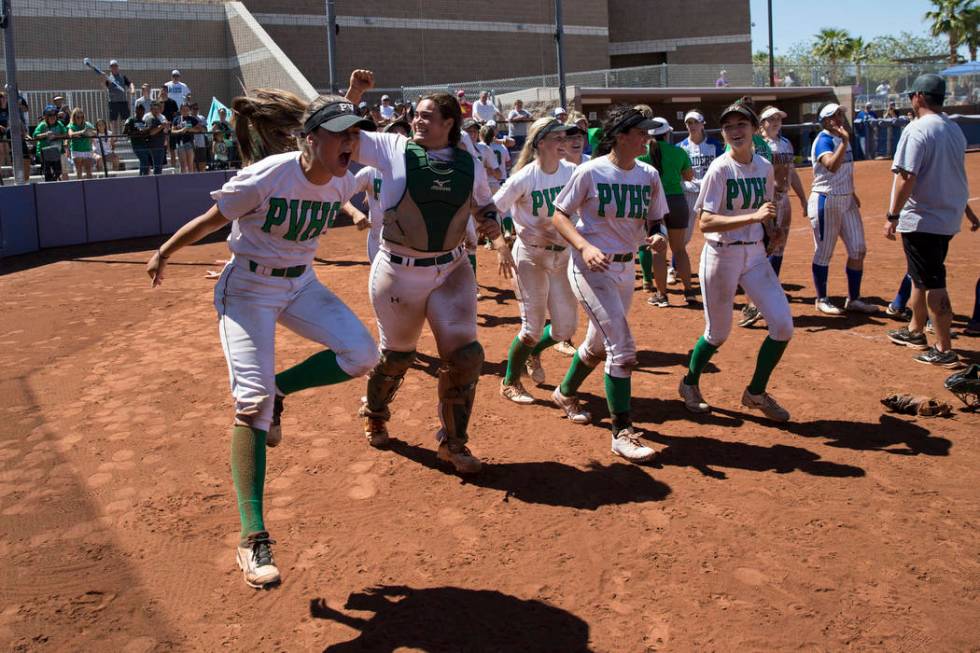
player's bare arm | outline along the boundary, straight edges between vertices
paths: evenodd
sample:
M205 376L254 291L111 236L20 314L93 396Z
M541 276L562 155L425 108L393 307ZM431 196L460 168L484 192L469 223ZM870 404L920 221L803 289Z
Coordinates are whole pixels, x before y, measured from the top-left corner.
M801 180L795 168L791 166L790 171L790 184L793 191L797 196L801 204L802 212L804 219L808 218L807 212L808 208L808 203L806 194ZM788 230L791 220L791 215L787 217L786 226Z
M349 83L349 87L345 97L352 103L356 105L360 102L363 93L374 87L374 72L364 69L355 69L351 74Z
M580 252L586 265L592 270L604 270L608 269L610 261L603 252L589 243L577 230L572 223L568 215L556 208L552 218L552 223L560 235L573 247Z
M151 286L155 287L162 284L164 277L164 270L168 259L176 252L184 247L195 243L229 223L227 218L219 210L216 204L205 213L189 222L182 227L156 251L148 262L146 270L151 279Z
M341 212L351 218L355 227L360 231L368 228L371 226L368 216L358 209L352 202L349 201L341 207Z
M766 202L754 213L736 216L725 216L702 210L699 222L702 232L707 233L717 232L721 233L741 228L756 223L763 223L768 220L775 220L776 214L776 208L774 202Z
M911 195L912 191L914 187L916 178L915 174L902 170L898 170L893 179L893 184L889 206L883 231L886 238L894 241L897 225L897 217Z
M499 211L492 202L474 213L477 230L480 235L492 240L496 239L501 233L498 218Z

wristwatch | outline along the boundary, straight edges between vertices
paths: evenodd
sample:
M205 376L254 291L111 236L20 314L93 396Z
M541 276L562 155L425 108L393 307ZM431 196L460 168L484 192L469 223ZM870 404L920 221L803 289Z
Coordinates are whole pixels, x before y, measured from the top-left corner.
M899 219L899 214L895 214L890 213L886 214L886 219L890 222L897 222Z

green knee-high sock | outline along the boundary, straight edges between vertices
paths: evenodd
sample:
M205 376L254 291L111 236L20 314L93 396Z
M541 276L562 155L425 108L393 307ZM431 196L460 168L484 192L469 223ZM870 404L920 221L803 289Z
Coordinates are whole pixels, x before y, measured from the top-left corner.
M231 463L232 474L241 521L241 537L243 541L248 535L265 530L263 518L263 498L266 467L266 431L242 425L235 425L232 432Z
M510 346L508 354L507 367L504 379L505 385L512 385L519 381L527 359L532 352L533 346L526 344L516 335Z
M610 414L613 415L624 413L629 413L631 408L631 377L622 378L604 374L605 387L605 391Z
M764 392L772 372L781 358L788 344L788 341L777 341L767 336L759 350L755 371L748 388L751 393L757 395Z
M652 271L653 259L653 252L647 248L643 248L638 251L638 255L637 255L642 271L643 282L648 284L653 282L653 275Z
M469 254L468 257L471 266L473 270L474 274L476 274L477 270L477 258L475 254Z
M707 341L703 335L702 335L697 342L691 355L688 374L684 377L684 382L689 385L698 385L700 376L702 372L718 348Z
M551 324L549 323L544 328L542 332L540 341L535 345L532 354L537 355L546 349L552 347L559 342L552 337Z
M569 396L575 395L581 384L594 368L587 365L580 358L577 351L573 357L567 372L560 386L560 391L562 395Z
M349 380L353 378L341 368L337 361L336 353L331 350L326 350L313 355L302 362L276 375L276 385L279 391L285 395L309 388L330 385Z

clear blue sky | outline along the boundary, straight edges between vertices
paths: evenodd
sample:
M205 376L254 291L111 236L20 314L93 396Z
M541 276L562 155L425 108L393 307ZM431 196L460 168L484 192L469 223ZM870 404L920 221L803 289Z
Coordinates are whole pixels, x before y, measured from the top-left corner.
M928 32L922 15L933 7L929 0L817 0L813 2L806 0L773 0L773 39L776 54L783 54L793 43L809 39L823 27L845 28L854 36L862 36L866 41L880 35L895 34L905 31L924 36ZM752 23L753 52L768 49L767 0L750 0Z

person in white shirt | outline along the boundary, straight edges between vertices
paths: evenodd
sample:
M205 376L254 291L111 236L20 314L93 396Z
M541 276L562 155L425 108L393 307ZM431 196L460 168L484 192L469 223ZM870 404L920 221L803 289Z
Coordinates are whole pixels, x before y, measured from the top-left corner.
M383 122L389 122L393 120L395 115L395 108L393 105L389 96L386 94L381 96L381 104L378 109L378 112Z
M491 100L487 91L482 91L478 100L473 103L473 118L477 120L481 123L485 123L489 121L495 121L500 115L494 102Z
M178 107L187 102L189 96L191 92L190 88L186 84L181 81L181 74L179 70L174 69L171 74L172 80L165 83L170 99L174 100Z
M573 247L568 272L570 286L589 318L588 331L563 380L551 397L573 423L587 424L592 417L580 408L577 397L578 388L592 370L605 359L605 385L612 426L611 452L633 462L646 462L656 454L653 449L641 443L634 431L631 418L631 373L637 364L636 345L627 319L634 291L634 258L639 244L648 244L656 251L664 251L668 242L661 228L647 229L661 222L668 209L659 174L653 166L636 160L648 150L649 132L658 124L630 106L617 106L610 110L603 125L603 140L592 160L577 167L555 201L553 223L556 231Z
M141 96L134 101L134 112L136 106L143 106L145 113L149 113L152 105L151 88L150 84L144 83L141 87Z
M232 101L238 129L255 135L260 143L247 139L240 143L244 158L251 163L211 196L216 204L184 226L155 252L146 266L154 287L165 280L168 259L180 250L231 223L228 244L233 256L224 269L213 293L220 335L228 367L236 407L231 442L231 466L241 521L237 560L248 586L260 588L280 582L263 513L266 447L280 442L283 397L302 390L343 382L368 373L378 360L377 347L365 325L335 294L320 283L312 266L319 240L331 219L354 193L355 181L348 168L360 129L373 130L375 124L357 115L352 104L339 96L321 96L309 104L286 91L264 90ZM298 364L275 375L275 343L277 322L326 348ZM254 162L256 145L266 157ZM293 133L300 132L299 151Z

